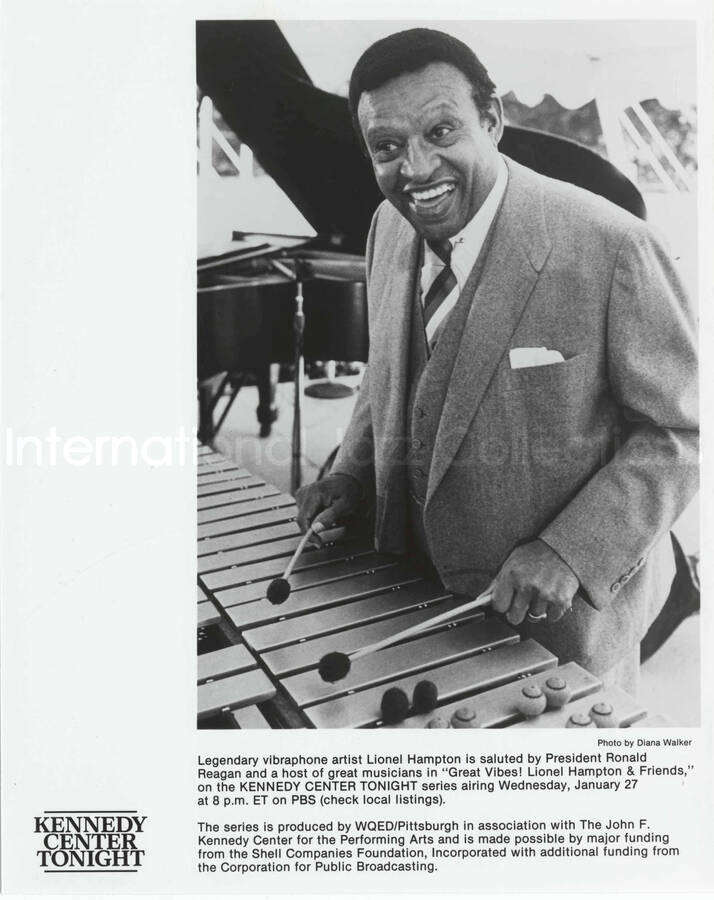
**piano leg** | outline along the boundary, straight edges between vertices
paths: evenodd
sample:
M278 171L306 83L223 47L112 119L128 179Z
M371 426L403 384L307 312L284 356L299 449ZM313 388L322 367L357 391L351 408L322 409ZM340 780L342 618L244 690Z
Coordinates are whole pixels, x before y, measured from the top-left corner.
M212 444L222 424L229 412L237 395L244 383L246 377L245 373L228 372L221 379L218 387L214 389L216 377L199 383L199 424L198 435L200 440L206 444ZM218 402L225 396L229 397L217 422L214 423L214 412Z
M211 445L215 436L213 420L214 399L212 385L210 381L199 382L198 389L199 415L198 438L204 444Z
M228 372L224 376L216 389L215 385L216 379L212 378L199 383L198 389L199 397L199 422L198 437L203 444L212 444L238 393L245 381L245 373ZM270 436L272 423L277 419L278 411L275 401L275 397L280 368L279 364L265 364L255 369L254 374L258 390L259 402L257 409L257 416L260 427L260 437ZM218 402L227 392L228 400L218 421L214 424L214 412Z
M259 400L259 404L257 408L257 416L260 427L260 437L266 437L270 436L272 423L276 421L278 414L278 410L275 404L275 397L280 368L279 364L266 364L255 371Z

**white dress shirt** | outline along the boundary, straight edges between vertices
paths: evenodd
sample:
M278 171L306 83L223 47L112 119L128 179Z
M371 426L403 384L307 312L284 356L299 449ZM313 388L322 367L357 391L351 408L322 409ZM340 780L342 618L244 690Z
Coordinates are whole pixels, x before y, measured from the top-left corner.
M456 286L435 312L426 327L426 336L430 346L433 342L437 331L455 304L477 259L500 204L507 185L508 171L503 158L499 155L499 165L496 181L480 208L473 217L459 233L449 239L452 246L450 267L456 279ZM422 302L435 278L443 268L445 263L424 242L424 259L420 281Z

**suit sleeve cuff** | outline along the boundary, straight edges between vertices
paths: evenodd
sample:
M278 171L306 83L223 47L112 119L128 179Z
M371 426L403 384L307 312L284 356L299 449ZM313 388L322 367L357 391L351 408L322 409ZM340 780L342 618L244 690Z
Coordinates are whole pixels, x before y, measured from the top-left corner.
M550 527L538 536L571 570L579 582L578 594L591 606L599 611L607 607L615 595L604 582L602 570L596 570L591 561L592 557L583 553L573 541L562 535L556 527Z

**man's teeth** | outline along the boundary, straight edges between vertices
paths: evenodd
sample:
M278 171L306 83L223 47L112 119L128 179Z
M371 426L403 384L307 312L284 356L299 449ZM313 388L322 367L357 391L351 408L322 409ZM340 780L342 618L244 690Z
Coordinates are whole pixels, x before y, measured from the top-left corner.
M445 184L434 188L423 191L412 191L411 194L412 198L418 201L428 200L442 195L453 190L454 186L451 184Z

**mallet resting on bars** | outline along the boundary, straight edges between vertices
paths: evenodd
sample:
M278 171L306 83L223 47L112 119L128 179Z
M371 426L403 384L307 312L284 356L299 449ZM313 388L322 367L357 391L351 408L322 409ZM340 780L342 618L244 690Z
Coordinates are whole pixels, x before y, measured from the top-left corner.
M437 615L430 619L369 645L347 654L337 651L331 652L322 657L318 665L318 671L323 681L334 682L341 680L350 672L351 662L392 645L398 642L419 634L469 611L488 605L492 599L492 590L490 588L474 599L460 606Z
M268 586L266 594L267 598L271 603L276 605L281 604L286 601L290 594L290 590L289 579L296 564L308 541L311 536L317 536L319 531L324 530L324 526L319 521L310 526L300 541L282 576L272 580Z

